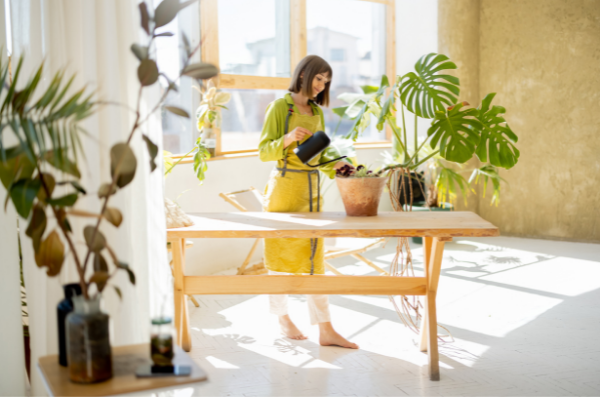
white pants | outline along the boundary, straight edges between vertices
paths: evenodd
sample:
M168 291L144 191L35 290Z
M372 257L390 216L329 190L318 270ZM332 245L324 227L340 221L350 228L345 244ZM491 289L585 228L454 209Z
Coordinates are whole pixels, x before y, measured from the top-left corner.
M328 300L328 295L307 295L307 300L311 324L313 325L324 322L331 322ZM269 295L270 303L270 313L280 316L287 315L288 313L288 295ZM277 272L269 270L268 275L292 275L292 273Z

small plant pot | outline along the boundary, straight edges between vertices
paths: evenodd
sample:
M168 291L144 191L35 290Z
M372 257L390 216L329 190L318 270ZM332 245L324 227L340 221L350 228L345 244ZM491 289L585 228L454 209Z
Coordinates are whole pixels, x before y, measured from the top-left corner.
M453 204L447 203L440 203L445 207L424 207L426 206L413 205L412 210L415 211L451 211L455 210ZM412 237L411 239L413 243L418 244L423 244L423 240L422 237Z
M385 177L367 177L361 178L345 177L336 177L336 182L342 198L347 215L352 216L359 217L376 216L378 212L378 207L380 200L387 178Z

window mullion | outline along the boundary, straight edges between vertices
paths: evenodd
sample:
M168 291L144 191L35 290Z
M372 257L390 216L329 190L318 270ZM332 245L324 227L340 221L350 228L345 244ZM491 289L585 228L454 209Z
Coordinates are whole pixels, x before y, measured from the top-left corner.
M292 76L295 68L298 64L307 54L307 36L306 13L306 0L290 0L291 4L290 9L291 9L290 16L290 51L291 61L290 76Z

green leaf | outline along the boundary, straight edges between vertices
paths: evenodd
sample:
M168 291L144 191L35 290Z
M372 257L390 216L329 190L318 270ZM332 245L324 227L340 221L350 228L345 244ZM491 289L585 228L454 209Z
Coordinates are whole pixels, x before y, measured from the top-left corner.
M10 197L18 213L22 218L27 219L32 208L35 199L41 186L41 183L39 179L20 179L10 187Z
M81 176L80 172L76 164L66 157L62 151L54 149L56 150L49 151L44 154L44 160L57 169L75 177L79 179Z
M376 93L380 87L368 85L362 85L364 86L360 86L364 94L369 94Z
M143 1L139 4L140 16L141 20L140 22L141 26L148 35L150 35L149 25L149 21L150 19L146 3Z
M43 207L39 204L34 205L31 218L28 227L25 232L32 240L33 247L36 254L39 250L41 239L45 231L47 224L47 219L45 211Z
M156 9L154 18L155 22L155 28L158 28L167 24L173 20L179 11L195 2L195 0L187 1L179 4L179 0L163 0Z
M148 136L144 134L142 134L142 138L146 143L150 158L150 162L151 172L153 172L157 167L156 161L155 161L158 154L158 146L152 142Z
M111 175L114 179L116 177L117 167L119 167L117 181L116 183L118 187L122 188L131 182L134 178L137 166L137 160L132 150L127 143L118 143L113 146L110 151L111 163Z
M204 80L209 79L218 75L219 71L217 67L211 64L199 62L201 63L197 63L191 64L185 67L182 72L183 75L191 77L198 80Z
M107 207L104 213L104 218L116 227L119 227L122 222L123 218L122 213L116 208Z
M108 265L107 262L101 253L94 253L93 264L94 273L95 272L104 272L108 273L109 271Z
M189 118L190 118L190 116L188 112L178 107L172 106L165 106L165 109L172 113L182 117Z
M40 179L40 189L37 195L38 200L45 202L47 198L46 189L44 188L44 184L48 190L51 197L55 187L56 183L54 178L51 174L47 173L43 173L37 176L37 178ZM43 183L41 182L43 178Z
M78 181L70 181L69 183L77 190L82 194L87 194L86 190L84 189Z
M46 201L50 204L54 206L61 207L71 207L75 204L79 197L78 193L73 193L61 197L56 199L49 199Z
M465 178L452 169L443 166L438 175L436 182L436 187L438 191L439 202L445 202L447 201L453 203L457 196L458 190L460 190L464 200L465 206L467 203L467 196L470 190L468 183Z
M35 170L35 164L31 162L29 158L24 154L21 146L16 146L5 150L5 161L0 161L0 180L7 191L13 182L19 179L26 179L31 178Z
M476 149L476 154L480 161L485 162L489 161L493 166L509 169L513 167L518 161L520 154L519 150L514 145L519 139L511 129L504 118L505 108L501 106L495 106L491 107L491 103L496 94L492 93L486 96L482 102L477 117L482 126L481 131L481 138Z
M174 36L174 34L170 32L163 32L165 33L155 34L154 37L169 37Z
M458 69L455 64L448 61L449 57L439 54L431 53L422 57L415 65L416 73L411 72L406 74L403 79L400 89L400 97L402 102L407 108L411 112L421 117L430 119L434 117L436 111L444 111L445 107L455 104L460 91L458 78L444 74L438 74L439 71L454 69Z
M159 74L158 68L155 61L151 59L143 59L138 67L137 73L138 79L142 86L149 86L153 84L158 80Z
M130 46L131 50L138 60L142 61L148 58L148 48L147 46L143 46L134 43Z
M92 237L96 226L89 225L84 228L83 234L84 232L84 237L87 245L90 250L94 252L98 252L105 248L106 244L106 240L103 234L98 230L96 233L95 237Z
M478 113L477 109L470 108L465 110L460 111L466 102L455 106L446 112L436 112L436 116L434 121L426 134L431 137L430 146L434 151L439 146L440 153L441 157L449 161L460 163L464 163L472 158L480 139L477 132L481 127L481 123L475 118Z
M59 274L65 257L64 246L56 230L53 230L46 239L41 242L39 250L35 255L35 261L38 267L48 267L47 274L50 278Z
M115 286L113 286L114 289L118 296L120 300L121 302L122 300L122 293L119 287Z

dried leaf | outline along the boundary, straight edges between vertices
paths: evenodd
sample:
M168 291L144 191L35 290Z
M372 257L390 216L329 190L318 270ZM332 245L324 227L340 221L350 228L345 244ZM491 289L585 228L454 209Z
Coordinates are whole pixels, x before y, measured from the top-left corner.
M39 250L35 255L35 260L38 267L48 267L47 274L50 278L59 274L65 257L64 246L56 230L53 230L46 239L41 242Z
M137 164L136 158L131 148L125 143L118 143L113 146L110 153L111 159L111 175L114 179L117 166L120 163L119 174L117 180L117 186L122 188L131 182L135 175Z
M92 236L96 226L87 225L83 231L87 246L94 252L98 252L105 248L106 240L102 233L98 230L92 242Z
M109 191L111 184L109 183L105 183L101 185L98 191L98 197L101 198L107 197L109 195ZM110 195L116 194L117 188L115 185L110 193Z
M104 272L108 273L109 270L108 265L105 259L101 253L95 253L94 255L93 264L93 268L95 272Z
M38 179L43 180L44 183L43 185L42 183L40 190L38 192L37 196L38 200L42 201L46 201L47 197L45 187L44 189L44 184L48 190L51 196L54 190L56 183L55 179L51 174L47 173L43 173L37 176Z
M153 84L158 80L159 74L158 68L155 61L150 59L143 59L138 67L137 73L138 75L138 79L143 86L149 86Z
M102 292L109 278L110 277L108 272L100 271L96 271L91 277L89 281L90 285L92 283L96 283L99 292Z
M47 219L45 211L43 207L38 203L36 203L33 208L32 216L30 222L26 231L26 235L30 237L32 240L34 252L38 253L41 242L41 239L47 225Z
M123 217L120 211L116 208L107 207L104 213L104 218L112 224L117 227L119 227L122 222L123 218Z

